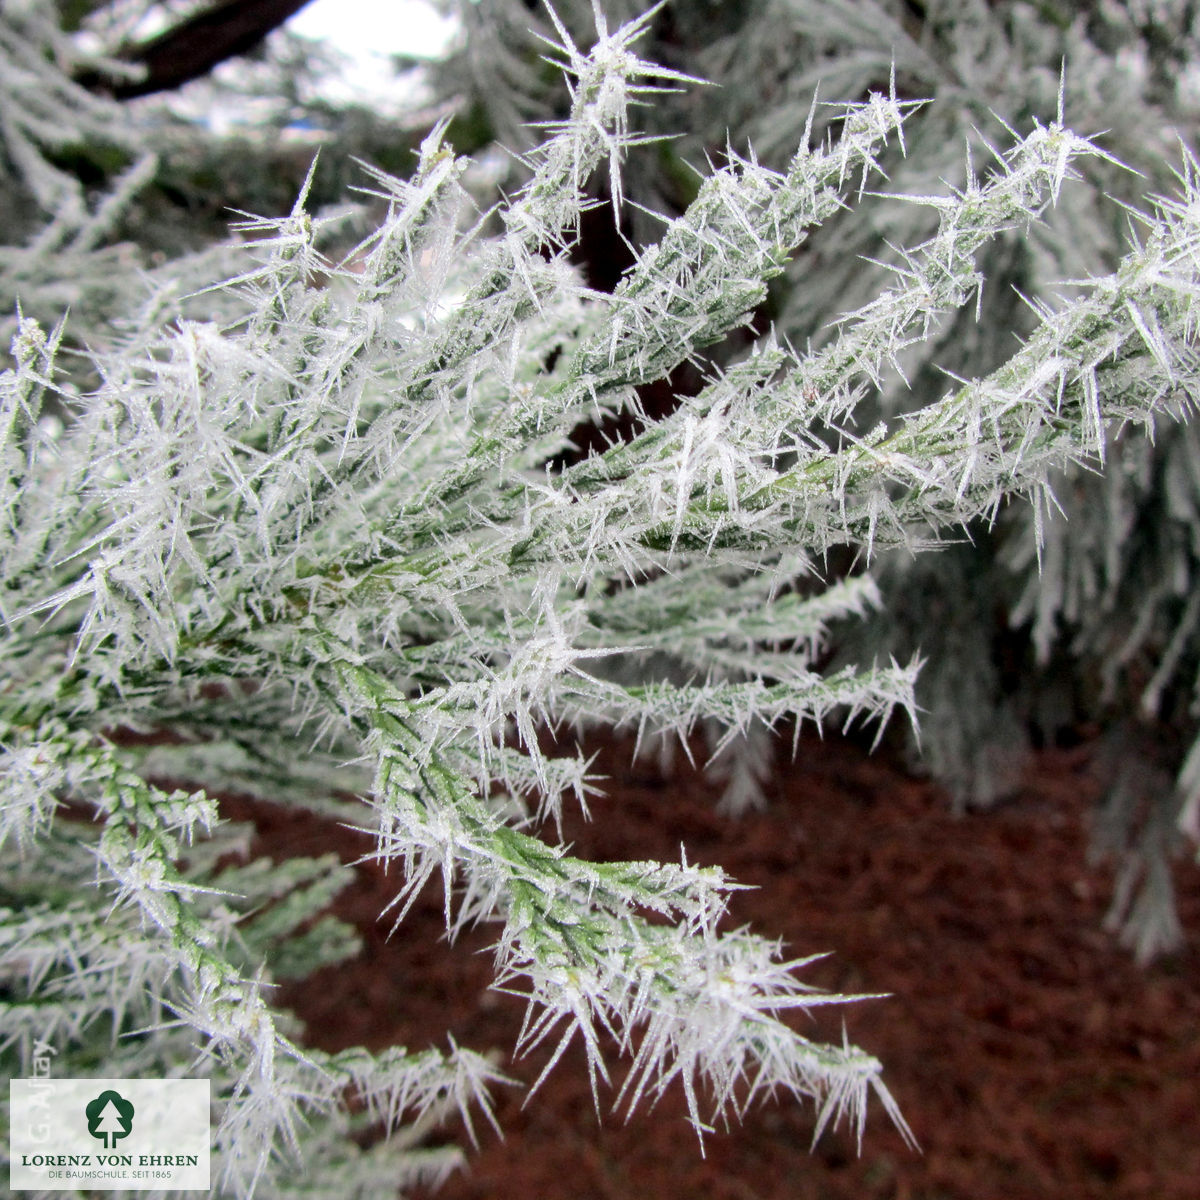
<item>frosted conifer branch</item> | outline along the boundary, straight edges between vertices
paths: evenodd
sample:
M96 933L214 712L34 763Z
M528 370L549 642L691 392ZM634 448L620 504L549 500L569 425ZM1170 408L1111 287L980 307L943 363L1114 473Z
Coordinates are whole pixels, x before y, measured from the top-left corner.
M498 921L497 978L531 998L523 1045L582 1039L596 1086L608 1075L604 1030L633 1058L622 1100L633 1105L679 1083L697 1128L778 1088L815 1102L818 1126L845 1116L859 1129L870 1093L905 1128L869 1054L805 1040L785 1022L792 1009L850 999L809 990L770 939L719 928L734 882L688 863L590 863L541 838L537 826L594 787L586 757L545 753L544 729L593 723L679 738L717 721L719 751L737 731L914 711L915 661L818 670L834 621L857 620L880 602L869 578L821 584L816 570L827 549L936 545L1018 493L1049 499L1053 470L1101 456L1111 427L1179 416L1196 380L1197 198L1191 171L1114 275L1082 284L1080 297L1036 310L1036 329L1004 364L867 432L850 424L866 394L980 293L984 248L1015 228L1036 227L1098 149L1056 122L1015 141L987 178L906 199L865 192L914 107L886 94L841 109L838 134L802 146L779 171L733 150L609 297L590 293L566 258L594 171L606 162L617 195L631 134L627 109L650 80L686 81L632 55L649 13L580 51L562 21L555 44L571 75L571 112L529 156L530 182L483 219L465 190L466 168L434 128L408 181L370 171L368 191L387 206L376 230L347 253L331 251L339 221L310 215L305 190L286 217L248 219L220 259L181 263L192 297L158 279L87 362L96 386L80 399L62 372L64 330L19 317L12 369L0 376L0 754L0 834L19 849L28 910L0 915L9 985L53 985L56 1020L81 1043L101 1012L115 1028L176 1014L140 1053L201 1060L221 1087L224 1178L239 1191L280 1178L301 1117L352 1158L336 1096L354 1086L373 1114L411 1130L454 1108L478 1107L495 1072L474 1055L307 1056L265 996L284 946L347 877L332 860L229 875L247 894L285 897L269 919L242 922L211 871L185 869L188 835L216 823L209 792L155 787L154 771L285 794L319 810L333 787L364 795L379 858L404 868L392 918L440 871L448 926ZM743 325L799 246L853 205L917 206L938 212L939 230L897 251L895 278L810 353L767 335L660 422L640 412L637 393ZM30 877L68 843L100 863L138 965L118 987L122 958L97 919L96 888L56 911ZM562 470L545 468L582 417L625 410L646 426L624 443ZM105 819L97 841L71 836L55 815L60 796L93 806ZM117 749L104 738L114 728L173 731L175 746ZM112 210L77 212L79 249L102 245ZM103 967L72 983L71 940ZM2 1037L20 1039L32 1016L18 1004ZM299 957L310 964L331 951L319 937ZM150 166L117 188L122 204ZM149 1001L150 963L164 982ZM358 1162L372 1179L387 1159Z
M736 1085L750 1083L749 1095L782 1087L817 1103L820 1124L848 1115L860 1132L868 1090L886 1097L876 1061L859 1053L816 1046L778 1021L788 1009L849 999L815 992L794 979L795 964L779 964L779 947L745 933L717 935L729 884L716 870L648 863L585 863L504 826L480 803L469 784L415 734L420 714L377 677L330 652L353 707L362 711L381 763L375 789L381 820L379 858L402 858L409 881L396 903L403 904L440 867L446 889L447 919L455 928L470 920L501 916L506 923L497 951L499 985L528 976L531 1010L522 1044L535 1045L565 1020L550 1066L576 1033L585 1045L594 1083L609 1076L596 1034L611 1029L626 1046L645 1025L627 1088L631 1104L681 1078L696 1129L706 1128L695 1089L700 1079L711 1089L717 1112L736 1101ZM451 915L450 883L460 867L468 876L457 914ZM647 909L671 920L666 926L649 924L638 912Z

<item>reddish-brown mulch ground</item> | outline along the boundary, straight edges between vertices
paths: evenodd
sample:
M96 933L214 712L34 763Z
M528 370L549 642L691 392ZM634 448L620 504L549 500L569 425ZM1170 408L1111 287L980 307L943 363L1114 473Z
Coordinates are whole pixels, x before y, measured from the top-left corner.
M825 1012L815 1031L839 1038L843 1018L853 1041L876 1055L923 1151L912 1153L877 1110L869 1120L860 1156L845 1131L829 1133L811 1153L812 1112L785 1101L758 1107L739 1128L707 1137L703 1158L678 1094L628 1121L607 1112L596 1118L582 1055L569 1051L539 1092L501 1088L496 1109L505 1140L486 1129L469 1167L438 1192L440 1200L515 1196L523 1200L775 1200L900 1200L1086 1200L1197 1200L1200 1187L1200 869L1187 863L1178 875L1187 949L1143 971L1101 931L1112 871L1087 864L1086 812L1097 789L1088 748L1040 754L1018 799L994 811L956 819L936 787L911 777L886 752L872 757L851 743L804 738L796 762L782 765L768 812L737 819L718 817L704 777L683 768L668 782L643 763L630 767L628 742L604 747L595 768L609 776L607 797L594 803L592 823L572 819L567 835L581 854L605 858L677 859L682 841L692 862L720 863L738 880L758 886L734 897L735 919L785 941L790 954L832 951L806 978L839 991L890 991L892 997ZM358 958L285 990L283 997L307 1022L312 1042L332 1050L354 1044L444 1045L448 1030L460 1044L499 1051L507 1070L528 1085L539 1073L548 1050L510 1062L524 1006L517 999L489 992L491 931L475 931L450 948L441 939L442 893L430 890L391 939L376 918L395 882L364 866L338 908L364 931L365 949ZM234 804L227 815L257 819L264 853L313 853L335 842L349 857L364 848L354 835L271 806Z

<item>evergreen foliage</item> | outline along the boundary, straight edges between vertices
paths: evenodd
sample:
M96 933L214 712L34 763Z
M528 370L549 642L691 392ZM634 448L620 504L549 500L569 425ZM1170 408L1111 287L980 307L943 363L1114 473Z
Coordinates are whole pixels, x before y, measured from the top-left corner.
M154 159L127 157L180 136L152 105L123 109L78 85L80 45L107 45L89 17L70 35L34 3L0 12L0 89L41 98L43 118L2 124L8 193L21 196L23 219L0 263L15 301L11 367L0 376L0 837L13 860L0 895L0 1040L15 1063L37 1037L59 1039L63 1074L211 1074L218 1111L219 1188L233 1195L374 1194L449 1170L456 1152L420 1148L431 1121L482 1107L500 1071L469 1049L327 1055L300 1048L295 1020L268 1003L267 985L354 951L351 933L323 913L347 869L324 859L229 867L246 831L221 820L214 794L235 787L344 816L331 790L358 792L379 860L399 864L395 919L440 871L449 930L494 921L497 981L529 996L524 1044L583 1042L597 1093L610 1072L598 1034L608 1030L633 1059L619 1099L632 1108L680 1085L697 1129L778 1091L813 1102L817 1129L846 1118L859 1131L871 1095L907 1130L869 1053L805 1038L786 1020L795 1009L850 1000L810 989L775 941L722 923L734 880L688 862L586 862L554 842L554 819L596 787L581 756L545 750L538 731L596 723L679 739L709 720L723 742L765 725L914 715L918 663L878 655L826 669L830 629L888 604L862 569L823 584L828 557L930 549L1025 496L1050 554L1051 480L1073 464L1102 462L1114 437L1159 427L1182 440L1200 365L1195 352L1200 203L1193 159L1182 153L1174 193L1144 215L1114 268L1037 310L1018 348L904 404L885 401L894 375L982 302L986 261L997 245L1054 236L1053 206L1117 163L1099 145L1064 126L1064 94L951 185L896 188L882 173L926 118L895 82L843 105L806 108L779 163L734 148L652 238L611 294L589 287L571 258L599 170L615 203L633 207L638 154L665 152L638 130L638 119L698 93L690 76L634 51L659 10L577 35L552 11L544 51L567 82L567 107L524 156L525 182L481 214L472 167L434 126L408 179L372 169L362 207L309 212L310 178L286 217L245 219L232 240L136 273L113 232L153 196ZM864 213L929 213L929 229L895 249L887 278L810 347L780 331L743 332L824 231ZM635 435L565 466L560 457L580 421L633 414ZM114 145L115 178L96 196L65 166L67 147ZM703 383L666 415L645 411L643 388L701 363ZM353 1134L381 1119L393 1133L364 1151ZM741 329L745 353L707 354Z
M651 26L648 56L721 85L662 98L643 118L647 128L673 137L632 162L624 182L632 203L625 231L639 245L659 237L653 213L680 211L699 185L691 164L721 158L727 145L781 170L817 91L825 101L855 102L895 81L898 94L932 100L905 121L905 140L879 152L890 184L823 221L771 286L754 325L800 346L822 347L836 332L836 315L859 310L890 286L906 250L934 235L937 208L894 204L889 193L930 194L966 186L971 168L1052 111L1061 85L1066 122L1092 135L1109 154L1078 161L1079 180L1034 227L999 232L977 251L977 268L988 284L976 298L911 340L857 403L857 429L929 403L951 378L987 374L1011 358L1015 337L1031 337L1044 310L1077 293L1071 281L1116 270L1130 231L1130 207L1144 209L1147 195L1174 191L1180 144L1200 118L1197 14L1186 3L944 3L939 0L761 0L736 6L707 0L672 0ZM1122 856L1122 881L1109 918L1143 960L1180 944L1168 859L1200 834L1200 665L1195 429L1188 425L1158 422L1109 439L1107 470L1074 467L1054 476L1049 506L1009 505L958 545L932 556L882 555L871 570L884 598L872 617L840 632L836 662L919 653L925 662L916 692L922 719L912 758L948 787L958 807L991 804L1016 790L1027 747L1089 722L1103 729L1106 800L1097 817L1097 847ZM463 89L506 145L522 145L530 135L521 125L562 109L562 92L539 66L537 40L551 21L521 0L479 0L461 5L467 43L442 69L446 93ZM763 774L761 737L745 758L736 742L726 749L746 803L757 802L754 777ZM556 11L576 36L585 37L593 19L591 0L565 0ZM643 9L636 0L607 5L608 15L629 18ZM736 341L716 349L718 361L740 349ZM838 110L817 109L817 130Z

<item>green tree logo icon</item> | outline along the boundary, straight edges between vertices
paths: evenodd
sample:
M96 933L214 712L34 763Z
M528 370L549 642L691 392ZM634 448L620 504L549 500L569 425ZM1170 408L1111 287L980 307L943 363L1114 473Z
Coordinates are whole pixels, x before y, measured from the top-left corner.
M105 1148L111 1150L118 1139L128 1136L131 1131L135 1109L133 1104L114 1090L109 1089L101 1093L85 1106L89 1133L104 1142Z

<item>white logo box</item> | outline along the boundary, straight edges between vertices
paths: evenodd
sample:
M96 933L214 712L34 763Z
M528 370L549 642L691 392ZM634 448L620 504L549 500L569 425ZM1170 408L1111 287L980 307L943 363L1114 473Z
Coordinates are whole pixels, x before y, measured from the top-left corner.
M37 1077L10 1080L10 1190L64 1190L208 1190L210 1146L210 1082L206 1079L78 1079Z

